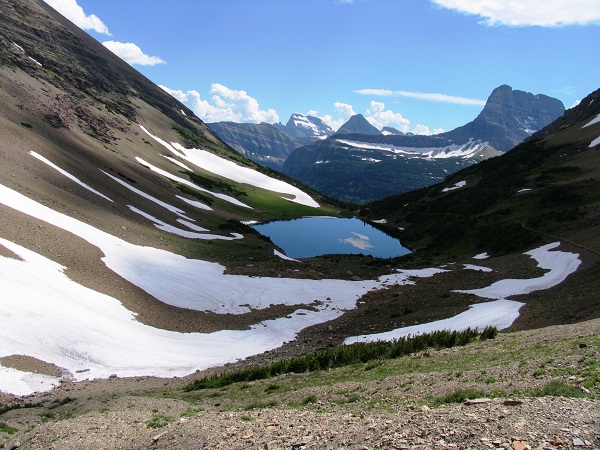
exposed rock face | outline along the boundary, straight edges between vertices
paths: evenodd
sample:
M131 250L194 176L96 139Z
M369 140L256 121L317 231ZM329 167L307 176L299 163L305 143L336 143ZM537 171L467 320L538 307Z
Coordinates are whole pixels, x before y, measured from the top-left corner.
M508 151L535 132L539 131L562 115L566 109L560 100L541 94L536 95L522 91L514 90L509 85L502 85L495 89L489 97L484 108L477 118L465 125L449 132L444 135L458 142L471 138L480 139L490 142L497 150Z
M208 124L211 129L224 141L238 152L253 160L272 167L276 167L282 164L292 151L302 145L302 143L268 123L255 124L249 123L220 122Z

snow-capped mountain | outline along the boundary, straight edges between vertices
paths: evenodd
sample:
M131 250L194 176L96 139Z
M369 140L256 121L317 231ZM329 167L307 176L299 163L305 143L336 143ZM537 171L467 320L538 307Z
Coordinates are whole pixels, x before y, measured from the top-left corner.
M359 203L420 188L441 181L445 176L466 166L509 150L517 144L564 113L564 105L559 100L543 95L533 95L504 85L494 89L481 113L472 122L448 132L430 136L397 134L388 129L384 134L373 127L363 118L355 116L334 135L325 141L298 148L289 155L283 167L285 173L311 186L329 196ZM371 128L366 130L365 123Z
M279 123L275 125L277 128L295 138L325 138L333 134L334 130L318 117L297 113L293 113L290 117L288 121L285 125Z

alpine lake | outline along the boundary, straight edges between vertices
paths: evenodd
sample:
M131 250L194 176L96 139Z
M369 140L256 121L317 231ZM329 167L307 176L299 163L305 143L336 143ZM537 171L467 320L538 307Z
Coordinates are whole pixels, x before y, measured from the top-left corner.
M255 230L270 238L272 242L284 251L288 258L306 258L328 254L358 254L369 255L379 258L391 258L400 256L410 253L409 249L403 247L399 240L389 235L368 223L356 218L314 217L306 217L297 219L284 221L275 221L251 225Z

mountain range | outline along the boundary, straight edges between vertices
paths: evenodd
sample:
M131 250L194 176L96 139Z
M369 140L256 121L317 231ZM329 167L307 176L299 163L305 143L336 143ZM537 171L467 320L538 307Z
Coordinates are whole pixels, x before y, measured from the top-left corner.
M508 150L564 113L564 106L559 100L543 95L533 95L504 85L494 89L481 112L472 122L448 132L429 136L383 134L369 124L362 116L353 118L351 127L344 126L329 139L298 148L288 156L281 171L331 197L354 203L359 203L413 190L439 182L455 171Z
M451 142L448 136L399 136L333 135L322 141L347 154L348 174L355 170L360 148L375 147L382 162L364 161L374 168L393 161L419 161L424 170L431 161L453 161L452 174L438 184L364 204L359 209L333 202L307 186L247 159L216 136L194 113L40 0L0 0L0 313L0 446L5 446L6 421L34 443L45 419L71 417L63 407L80 401L68 395L74 382L89 397L89 389L113 398L116 386L154 386L140 410L135 396L119 399L145 434L154 426L164 382L150 377L194 379L198 370L227 371L222 366L252 357L247 366L296 356L387 333L413 332L417 325L461 328L466 314L483 327L501 323L519 330L600 318L598 283L600 276L600 90L511 150L456 171L458 154L481 152L487 147L470 127L467 142ZM413 251L407 257L386 259L343 254L291 260L267 238L248 226L253 222L314 216L346 217L356 214L397 238ZM541 116L518 115L520 100L533 98L501 87L485 118L486 127L494 119L498 129L520 123L525 131L541 126L546 98L533 97ZM351 368L353 378L375 373L387 379L377 360L367 367L360 361ZM512 96L519 105L510 107L516 121L502 121L492 113ZM106 412L95 396L83 414L86 421ZM408 159L400 142L407 138L424 144ZM142 446L174 444L169 437L152 433ZM493 307L511 311L492 324L486 312ZM15 398L53 389L62 398L49 402L46 396ZM33 411L33 423L14 420L20 409ZM80 445L79 437L63 430L56 439ZM206 398L215 409L227 401L212 393ZM589 398L598 394L597 378L590 377ZM235 386L234 396L256 386L250 382ZM118 446L131 448L129 437L118 433ZM260 389L266 396L279 387L274 383ZM351 233L355 240L366 241L359 228ZM37 407L61 413L42 417ZM568 349L584 349L573 336ZM408 362L429 360L429 351ZM597 366L594 353L590 353L590 372ZM194 436L195 447L203 446L202 436ZM84 429L93 434L97 426L89 422ZM512 334L501 344L513 348ZM95 446L104 446L104 428ZM440 145L425 149L427 139ZM298 404L317 404L313 397ZM562 370L561 381L573 372ZM286 379L307 380L304 374ZM265 421L255 420L264 431Z
M559 100L542 94L537 95L513 89L506 84L493 90L480 114L471 122L448 132L430 136L416 135L387 127L379 131L363 116L359 114L353 116L335 132L317 117L293 114L286 125L220 123L208 124L223 140L250 159L280 171L314 188L330 197L353 203L360 203L412 190L441 181L447 175L466 166L509 150L536 131L540 130L562 114L566 108Z

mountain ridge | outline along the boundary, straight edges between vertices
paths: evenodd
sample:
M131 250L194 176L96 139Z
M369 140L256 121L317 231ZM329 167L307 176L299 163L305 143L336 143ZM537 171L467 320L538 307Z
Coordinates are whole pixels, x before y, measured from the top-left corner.
M439 182L448 174L479 161L501 154L532 134L530 127L545 124L552 117L557 118L565 111L561 101L542 95L535 95L516 90L505 84L493 90L481 113L470 123L447 132L434 135L374 135L366 135L357 133L342 135L336 134L325 141L298 148L289 155L283 166L283 172L313 187L331 197L353 202L360 203L416 189Z

